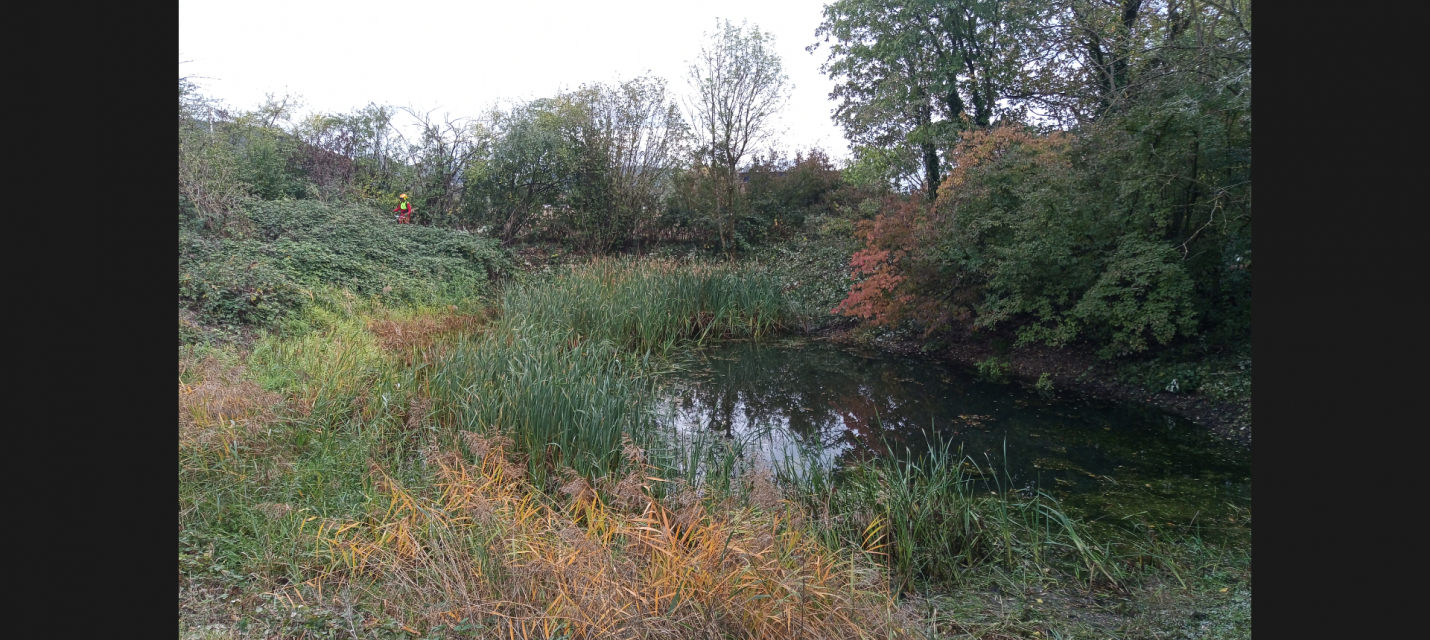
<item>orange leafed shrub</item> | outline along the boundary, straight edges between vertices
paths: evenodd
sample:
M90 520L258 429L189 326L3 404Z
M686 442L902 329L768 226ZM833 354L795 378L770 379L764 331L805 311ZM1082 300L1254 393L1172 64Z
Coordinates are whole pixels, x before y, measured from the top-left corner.
M876 326L893 324L902 319L903 306L897 289L908 278L902 271L900 261L908 257L908 252L913 246L917 220L923 213L923 208L917 203L890 197L884 204L885 213L881 213L872 221L862 221L857 225L856 236L864 241L866 247L855 253L851 260L855 281L847 298L833 309L832 313L861 318Z
M1028 152L1023 155L1041 164L1067 162L1066 149L1071 140L1070 136L1062 132L1055 132L1045 135L1031 133L1020 127L1009 126L968 132L956 147L950 159L951 169L940 186L937 209L943 210L964 193L963 189L969 182L970 172L996 161L1005 156L1015 149Z
M988 187L971 176L980 168L1000 160L1015 149L1032 151L1024 155L1039 163L1066 162L1067 136L1057 133L1043 137L1012 126L967 133L950 156L950 173L942 182L937 203L932 207L916 198L887 197L876 219L858 223L856 235L865 245L850 259L854 282L847 297L831 313L863 319L873 326L891 326L910 320L922 326L927 334L960 323L967 325L978 295L977 275L958 271L937 253L943 243L956 234L958 204L963 198L987 196Z
M871 221L862 221L855 234L864 241L864 248L855 253L851 260L854 282L848 296L831 312L863 319L873 326L894 326L906 320L917 321L931 331L962 317L962 307L950 307L945 300L926 295L928 291L947 292L946 283L939 283L942 274L928 266L928 248L936 231L934 214L925 203L891 197L883 205L884 212Z

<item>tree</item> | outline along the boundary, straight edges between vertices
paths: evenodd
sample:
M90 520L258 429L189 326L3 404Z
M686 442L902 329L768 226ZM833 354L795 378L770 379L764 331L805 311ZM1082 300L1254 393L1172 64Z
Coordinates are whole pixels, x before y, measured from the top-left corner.
M686 128L663 80L644 77L614 85L594 84L492 114L488 148L465 173L465 216L474 222L493 225L506 243L535 228L562 234L562 238L592 252L606 252L635 237L657 217L683 155Z
M575 166L574 151L566 132L570 128L568 120L577 116L569 99L556 98L537 100L515 106L507 112L496 111L490 117L493 136L490 154L473 162L466 170L464 214L470 220L491 225L504 244L509 244L528 230L538 215L549 207L561 204L561 198L572 180Z
M942 177L940 153L950 147L960 129L989 126L1014 63L1018 36L1025 27L1024 10L1003 0L838 0L824 8L825 19L815 33L831 43L829 57L821 70L839 83L829 97L840 101L834 115L850 139L859 145L909 148L916 151L924 168L921 187L933 201Z
M605 251L636 237L654 221L670 189L673 174L681 161L687 130L678 107L668 94L664 79L641 77L615 85L597 84L583 87L569 96L579 108L579 117L568 121L573 127L571 138L578 157L577 177L571 186L567 210L572 228L591 251Z
M1030 26L1018 44L1020 63L1010 75L1006 97L1023 104L1042 120L1063 128L1091 123L1111 113L1123 112L1142 100L1147 91L1175 77L1190 74L1192 84L1250 67L1251 23L1250 0L1170 0L1154 2L1143 0L1057 0L1026 13Z
M699 168L713 184L713 212L722 247L727 253L733 249L736 212L733 203L739 179L738 170L747 155L759 145L769 141L775 133L773 120L787 102L791 88L779 57L771 49L774 37L753 25L735 26L727 20L702 48L695 61L689 65L687 79L694 93L688 104L692 129L698 143L697 160Z
M887 200L879 217L859 227L865 247L853 259L857 282L837 311L878 323L911 322L930 332L1008 328L1024 343L1088 343L1114 358L1197 337L1198 348L1241 348L1251 340L1251 34L1249 1L1165 2L1066 0L1041 5L1029 2L1004 15L1012 41L996 85L1013 115L1026 106L1032 122L1005 117L1002 126L960 131L957 144L943 152L949 168L933 208ZM890 11L882 21L860 14L835 24L850 31L832 33L846 52L835 60L868 84L852 83L851 115L888 115L875 108L898 103L900 75L876 73L884 61L933 59L930 47L877 58L875 53L901 52L901 35L923 15ZM859 169L871 174L894 163L867 152ZM890 7L892 3L844 1L842 8ZM876 64L864 67L849 62L857 55L870 56ZM888 156L911 146L894 138Z
M316 186L319 199L332 200L370 196L387 191L399 190L394 170L399 163L392 155L398 147L400 139L393 125L395 110L386 106L371 104L347 114L310 114L296 125L295 133L302 141L302 166Z
M488 128L469 119L445 117L440 121L433 118L432 113L406 109L419 125L420 136L418 140L409 144L408 155L413 174L407 189L412 191L414 199L422 203L415 208L419 221L429 223L454 220L458 212L464 187L462 179L470 165L476 160L487 155L492 136Z
M253 195L265 200L286 199L299 199L309 195L309 181L298 161L300 142L289 132L298 109L302 107L301 97L286 94L280 98L267 93L265 101L254 110L240 114L231 125L223 128L238 156L241 180L248 185Z

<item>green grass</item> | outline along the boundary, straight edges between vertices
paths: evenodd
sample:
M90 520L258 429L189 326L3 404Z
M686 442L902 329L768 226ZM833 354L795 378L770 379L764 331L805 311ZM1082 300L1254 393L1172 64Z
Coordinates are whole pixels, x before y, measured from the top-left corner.
M667 356L676 345L688 340L698 343L711 339L758 338L779 331L789 319L788 306L773 275L757 268L665 262L636 263L629 260L601 260L577 267L541 286L518 287L508 292L503 301L504 313L529 329L584 342L607 342L622 350Z
M780 474L802 502L822 519L818 529L830 545L854 544L886 554L891 572L906 590L918 582L955 588L966 581L970 573L997 567L1024 581L1041 581L1052 566L1088 585L1101 581L1115 586L1119 580L1109 568L1109 550L1086 539L1080 524L1063 513L1056 499L1041 492L1019 493L1000 483L996 472L945 446L917 456L909 452L886 456L840 470L819 465L812 454L790 456Z
M644 449L661 449L650 406L653 381L677 347L706 340L766 336L779 329L787 314L778 290L767 275L715 266L679 267L673 264L600 261L572 269L555 279L512 287L503 297L503 318L489 331L461 339L446 358L425 375L441 420L463 430L510 435L530 456L531 472L542 482L564 464L589 478L618 471L622 438L628 436Z
M462 432L508 436L540 503L556 513L568 508L560 488L574 470L609 504L616 503L615 482L638 470L652 496L670 498L673 487L691 487L713 517L737 509L779 509L758 494L760 482L740 444L705 434L675 435L655 411L658 380L683 351L702 341L772 336L794 324L796 315L775 275L751 267L677 265L666 262L602 261L513 284L500 294L500 318L437 335L417 346L393 350L374 329L376 321L414 328L427 319L479 312L494 300L473 295L456 301L457 311L320 286L279 332L260 335L249 353L198 344L181 350L181 410L210 397L187 426L181 413L179 468L181 635L347 637L362 627L381 637L461 637L456 619L443 632L433 612L390 604L398 593L440 593L434 586L391 584L342 572L342 561L322 544L318 528L363 522L380 532L391 512L382 482L396 483L417 501L442 494L435 463L444 452L471 452ZM854 564L875 562L888 585L906 592L903 603L934 603L918 618L938 635L1003 633L1020 637L1124 628L1173 629L1177 615L1197 613L1234 633L1243 628L1236 599L1211 594L1249 592L1249 545L1206 546L1192 531L1155 535L1130 523L1109 526L1084 523L1046 495L1011 492L988 470L944 448L925 457L891 456L848 469L821 468L812 455L789 458L776 477L798 512L784 524L786 535L810 536ZM1088 593L1127 604L1108 620L1081 626L1047 618ZM484 572L500 577L504 560L485 539L469 543ZM649 465L633 469L624 449L627 439L647 453ZM1032 613L1005 615L1005 599ZM609 547L618 559L625 541Z
M1015 490L996 470L957 451L936 447L925 455L888 455L845 468L830 468L806 451L786 458L778 473L789 494L813 515L812 529L830 546L862 548L883 556L891 580L906 594L908 607L922 608L926 637L1107 637L1248 637L1250 633L1250 531L1241 537L1206 543L1195 526L1157 530L1133 516L1111 523L1089 523L1072 514L1055 498L1041 491Z

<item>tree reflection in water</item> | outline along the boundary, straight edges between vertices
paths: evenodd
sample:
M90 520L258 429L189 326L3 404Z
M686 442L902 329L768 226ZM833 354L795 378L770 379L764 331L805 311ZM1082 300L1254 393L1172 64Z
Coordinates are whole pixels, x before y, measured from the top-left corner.
M1018 488L1037 487L1060 493L1114 496L1124 483L1142 487L1175 481L1180 496L1178 505L1250 497L1250 460L1245 451L1221 442L1187 422L1147 408L1094 402L1080 397L1045 398L1017 384L992 384L936 362L857 351L814 340L793 344L726 343L694 354L688 367L671 378L666 388L676 428L685 433L719 434L746 441L767 460L778 461L796 446L819 452L825 462L842 466L894 451L919 456L937 437L959 448L979 464L1009 477Z

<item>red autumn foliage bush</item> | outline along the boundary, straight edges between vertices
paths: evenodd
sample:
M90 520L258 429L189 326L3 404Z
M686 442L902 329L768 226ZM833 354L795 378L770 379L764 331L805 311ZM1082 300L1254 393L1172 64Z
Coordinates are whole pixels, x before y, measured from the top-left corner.
M930 206L916 194L912 197L888 196L875 220L859 222L855 234L865 245L850 259L854 282L847 297L831 313L860 318L873 326L892 326L911 320L928 334L961 326L972 328L971 321L985 278L946 258L940 247L969 238L960 238L955 227L959 205L970 199L987 199L997 183L980 175L979 169L1001 162L1017 151L1041 166L1065 162L1066 135L1040 136L1015 127L1003 127L968 133L950 155L951 173L943 180L937 204Z
M1104 132L1079 138L1060 133L1044 135L1014 126L967 133L949 156L951 170L933 207L916 198L887 198L877 218L856 227L864 246L850 260L856 282L833 313L860 318L874 326L910 325L930 335L1012 324L1019 344L1042 342L1054 346L1087 339L1108 357L1138 352L1197 332L1193 281L1187 271L1192 252L1177 250L1191 232L1174 225L1166 207L1147 205L1158 179L1113 163L1125 145L1120 137Z
M896 289L908 278L900 273L899 261L907 257L914 225L913 219L921 213L919 205L890 195L881 208L887 212L879 214L873 221L858 222L855 235L864 242L865 247L854 254L851 260L855 282L851 287L848 296L833 309L832 313L861 318L876 326L892 324L899 320L901 308L896 302Z

